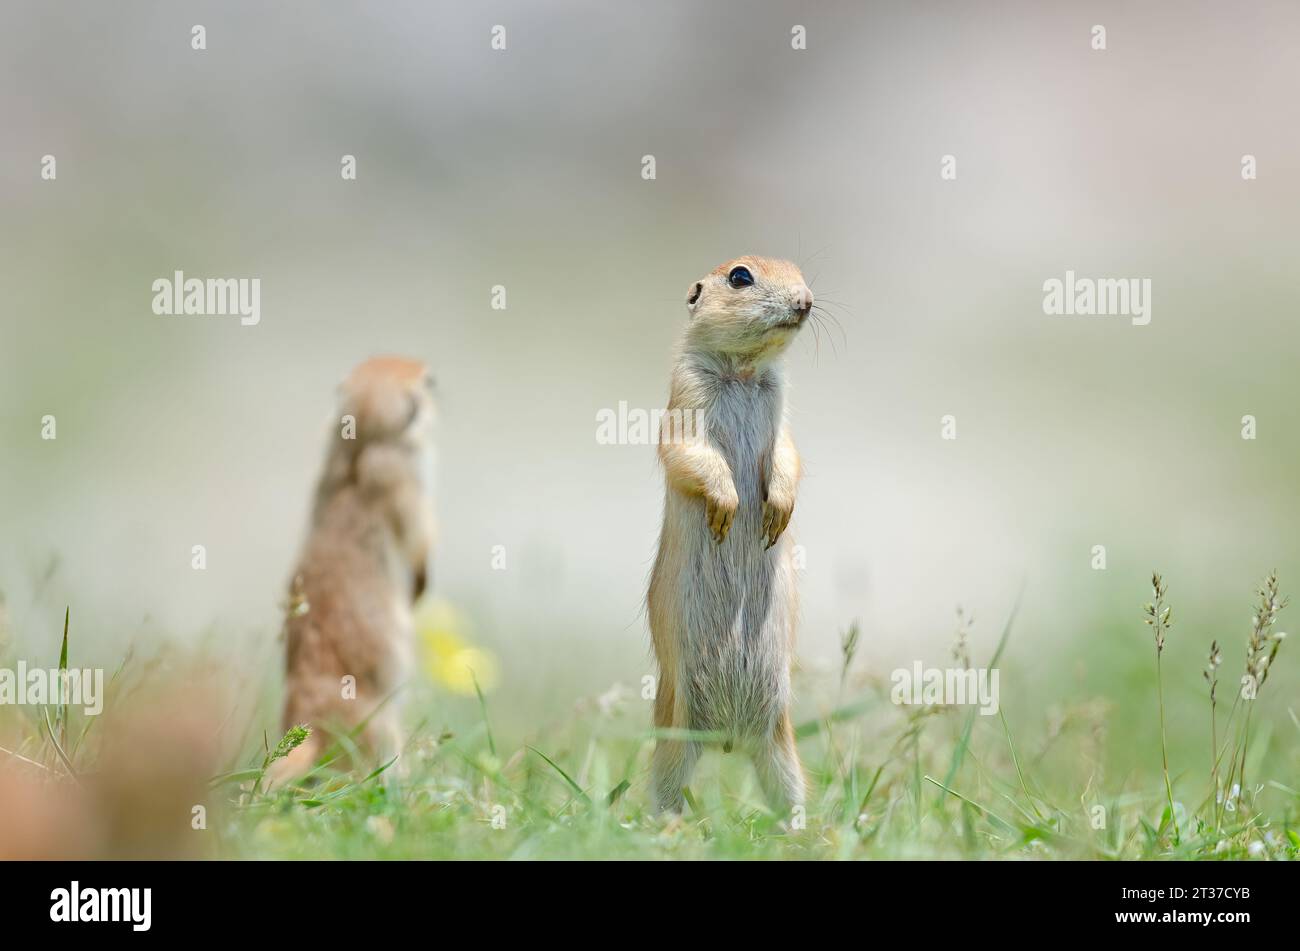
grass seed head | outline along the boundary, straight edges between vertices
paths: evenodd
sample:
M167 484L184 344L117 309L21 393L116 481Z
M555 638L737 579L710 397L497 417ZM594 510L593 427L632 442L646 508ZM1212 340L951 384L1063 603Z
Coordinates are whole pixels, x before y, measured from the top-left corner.
M1171 608L1164 603L1167 592L1167 588L1160 574L1154 572L1152 576L1153 600L1144 606L1144 622L1152 627L1156 646L1158 653L1162 652L1167 632L1172 623Z
M1253 613L1251 631L1248 641L1246 664L1246 674L1252 678L1257 687L1262 685L1267 678L1269 669L1285 636L1285 632L1274 632L1272 628L1280 612L1289 602L1289 598L1279 597L1277 574L1273 572L1265 580L1258 592L1260 600Z

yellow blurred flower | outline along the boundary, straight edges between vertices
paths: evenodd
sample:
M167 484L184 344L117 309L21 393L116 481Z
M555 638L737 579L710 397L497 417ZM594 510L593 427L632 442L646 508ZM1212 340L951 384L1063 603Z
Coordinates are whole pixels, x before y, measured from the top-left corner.
M439 599L428 599L416 615L416 631L423 650L425 670L433 681L453 692L469 696L475 695L475 679L485 694L498 682L498 667L495 657L489 652L471 645L465 635L469 626L464 616L449 602Z

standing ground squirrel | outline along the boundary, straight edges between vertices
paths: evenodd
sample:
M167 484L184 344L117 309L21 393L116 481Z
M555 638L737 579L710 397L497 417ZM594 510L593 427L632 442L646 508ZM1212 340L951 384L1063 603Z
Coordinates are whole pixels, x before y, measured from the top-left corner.
M433 403L431 378L424 364L400 357L373 358L357 366L341 387L339 430L331 437L310 520L310 531L292 581L287 626L285 729L304 722L314 730L310 739L276 766L279 777L303 773L325 748L324 737L359 729L355 741L361 750L386 760L399 752L401 744L398 708L393 696L408 671L413 650L412 605L424 590L433 529L431 493Z
M648 598L649 623L660 672L654 714L656 728L710 732L729 749L735 743L752 755L765 795L787 810L803 803L805 785L790 720L790 668L798 610L795 572L786 528L794 506L801 464L784 419L784 377L778 361L812 310L813 297L797 267L789 262L743 256L692 284L686 300L690 318L678 351L659 450L666 477L665 513ZM701 749L696 739L658 738L652 761L652 782L658 810L681 811L684 791Z

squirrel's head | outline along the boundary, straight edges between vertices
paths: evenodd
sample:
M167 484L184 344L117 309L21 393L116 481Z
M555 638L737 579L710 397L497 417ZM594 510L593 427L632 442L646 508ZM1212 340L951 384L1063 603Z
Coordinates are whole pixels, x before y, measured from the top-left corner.
M788 261L745 255L722 265L689 287L686 302L691 318L687 340L708 351L743 357L775 356L785 349L811 313L813 296L797 266Z
M368 443L379 441L395 442L420 439L426 429L432 426L434 413L433 379L426 365L420 361L401 357L387 356L369 359L356 366L340 387L340 414L353 416L356 423L356 437L359 442Z

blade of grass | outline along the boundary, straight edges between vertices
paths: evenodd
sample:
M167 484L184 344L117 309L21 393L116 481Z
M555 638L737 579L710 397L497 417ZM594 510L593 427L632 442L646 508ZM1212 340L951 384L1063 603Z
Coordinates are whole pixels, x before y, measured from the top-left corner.
M607 805L612 806L617 803L622 796L630 786L629 780L623 778L611 791L607 797Z
M828 729L833 723L855 718L870 709L878 702L873 699L852 702L838 707L828 713L815 719L808 720L795 726L794 731L797 740L806 739Z
M379 776L395 763L399 757L395 756L385 763L371 771L366 777L356 782L350 782L326 795L296 800L298 804L308 808L314 808L339 799L354 793L364 785Z
M727 732L717 731L694 730L686 728L655 728L640 735L644 739L657 739L680 740L686 742L709 743L721 743L730 738Z
M71 761L59 743L49 717L49 707L44 707L44 723L48 732L49 739L69 775L80 784L81 780Z
M65 619L59 663L59 678L57 686L58 697L56 699L56 724L59 728L61 745L67 747L67 697L63 694L67 681L68 649L68 637L70 613L70 606L65 606Z
M573 779L570 775L544 753L532 746L526 746L526 748L539 756L557 772L583 801L589 806L591 802L589 797Z
M968 713L961 738L953 753L950 765L941 788L945 789L952 784L964 758L968 747L977 709L973 706ZM995 668L1008 640L1015 619L1018 613L1026 583L1022 581L1005 624L995 651L988 665L988 669ZM942 806L943 796L942 791L935 801L935 808Z
M233 782L242 782L260 778L264 771L256 767L222 773L209 779L209 790Z
M21 754L0 746L0 752L8 755L24 763L38 768L47 772L55 772L45 765L29 758Z
M876 787L880 777L886 764L882 762L875 772L862 799L858 809L858 815L865 813L867 805Z
M128 649L123 659L108 682L104 691L106 695L112 691L119 677L130 662L135 658L135 648L133 644ZM75 756L85 740L87 735L99 718L95 717L86 717L84 725L70 753Z
M496 757L497 753L493 736L489 720L486 700L476 676L472 669L470 672L476 694L478 698L482 717L486 732L489 750L493 757Z
M1008 745L1021 787L1035 815L1042 821L1043 817L1036 804L1034 796L1029 791L1011 735L1004 713L999 705L998 714L1004 730Z
M976 802L964 796L930 776L926 774L923 778L937 786L942 791L973 807L984 815L1000 824L1010 831L1015 832L1019 831L1017 827L990 810Z

